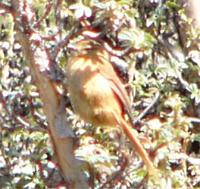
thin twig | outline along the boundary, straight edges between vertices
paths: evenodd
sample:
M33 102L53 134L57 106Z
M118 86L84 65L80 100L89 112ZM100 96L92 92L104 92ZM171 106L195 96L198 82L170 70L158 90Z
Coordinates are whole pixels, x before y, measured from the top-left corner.
M42 17L34 24L34 28L39 28L43 20L47 17L50 12L52 8L53 2L48 2L48 4L46 4L45 11L43 15L44 16L40 16Z
M69 40L70 40L72 36L74 36L77 29L77 28L75 25L68 35L66 35L64 39L63 39L59 42L57 44L53 52L52 51L52 55L51 59L54 60L55 60L55 59L62 48L66 46L69 42Z
M55 10L56 20L56 24L58 28L58 31L60 39L62 38L62 27L61 12L61 8L63 0L57 0L55 6Z
M24 128L26 128L30 127L30 124L23 119L19 116L16 116L15 118L20 124L24 126Z
M141 120L149 111L158 101L160 96L160 92L157 92L155 95L155 96L151 104L147 107L145 109L134 121L134 124L136 124L140 122Z

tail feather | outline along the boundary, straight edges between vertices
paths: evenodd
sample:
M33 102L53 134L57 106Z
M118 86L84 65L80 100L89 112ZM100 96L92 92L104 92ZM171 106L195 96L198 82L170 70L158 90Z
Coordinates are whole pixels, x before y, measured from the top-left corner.
M138 138L138 134L136 130L132 129L126 121L122 119L120 122L119 122L122 127L122 128L126 135L129 139L131 143L135 149L142 159L146 165L149 173L152 174L154 174L157 170L153 164L153 163L149 156L147 152L142 145L139 139Z

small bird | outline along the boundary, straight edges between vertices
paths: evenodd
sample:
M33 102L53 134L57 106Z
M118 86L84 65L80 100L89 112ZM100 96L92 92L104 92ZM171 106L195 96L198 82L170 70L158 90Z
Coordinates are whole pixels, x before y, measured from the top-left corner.
M76 113L86 122L90 123L95 126L99 126L118 127L122 129L125 134L129 139L131 143L146 165L148 170L149 174L154 174L156 170L151 159L139 140L137 131L132 128L132 124L131 120L127 120L127 114L130 119L131 115L131 108L128 95L122 82L116 73L110 61L110 55L99 43L89 39L83 39L75 44L74 48L76 51L69 59L66 70L68 83L68 89L72 105Z

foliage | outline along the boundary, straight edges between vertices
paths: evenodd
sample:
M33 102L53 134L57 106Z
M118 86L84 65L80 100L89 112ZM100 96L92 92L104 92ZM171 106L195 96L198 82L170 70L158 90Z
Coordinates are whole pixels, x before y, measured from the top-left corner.
M174 0L161 1L145 0L108 0L104 1L96 0L68 1L56 1L38 0L31 3L35 13L34 17L37 21L35 27L44 38L44 42L47 48L51 49L61 40L73 30L78 31L83 30L85 20L95 25L101 25L100 30L105 33L107 39L112 41L114 50L119 48L121 52L131 48L131 53L120 56L128 65L130 77L131 94L134 98L133 103L135 120L139 117L145 108L151 107L136 127L140 132L140 137L144 140L144 144L151 154L160 171L160 177L163 188L198 188L200 184L200 166L199 159L200 155L199 118L199 106L200 92L199 65L182 53L175 21L177 14L183 22L189 22L181 6ZM53 158L53 151L48 140L48 125L42 110L42 103L27 65L15 36L13 18L8 14L0 13L5 17L0 17L0 102L0 126L1 130L0 139L0 185L4 188L52 188L62 185L63 179ZM85 168L84 173L88 176L95 177L95 188L143 188L155 188L153 181L147 179L147 173L137 155L131 148L127 141L118 143L123 140L119 135L118 131L100 127L95 129L89 125L77 119L71 111L71 106L66 107L68 119L72 122L75 134L81 139L74 152L78 158L89 162L92 170ZM70 56L67 46L60 49L56 59L56 66L64 72L68 56ZM81 37L73 33L70 43ZM192 31L196 36L191 35L188 45L199 33Z

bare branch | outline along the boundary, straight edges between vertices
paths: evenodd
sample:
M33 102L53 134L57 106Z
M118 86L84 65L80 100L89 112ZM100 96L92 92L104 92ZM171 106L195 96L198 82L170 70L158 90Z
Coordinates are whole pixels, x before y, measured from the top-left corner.
M158 91L155 95L155 96L151 104L147 107L145 109L134 121L134 124L136 124L140 122L141 120L149 111L158 101L160 96L160 94Z
M58 32L60 36L61 39L62 35L62 27L61 14L61 10L60 12L63 0L57 0L56 3L55 9L56 17L56 23L58 27L59 32L58 30Z
M74 36L75 31L76 33L77 28L75 25L74 27L70 32L67 36L66 34L66 37L59 42L58 43L55 48L53 52L52 53L52 60L56 60L55 59L62 48L66 46L69 42L69 41L72 37L73 36Z
M48 55L41 36L32 29L30 34L28 32L30 28L31 21L33 22L35 20L29 20L30 11L30 6L27 1L19 0L11 0L12 6L16 13L14 20L15 24L16 36L18 40L22 47L22 49L30 69L32 75L40 94L40 97L43 103L43 107L49 126L50 134L54 148L55 154L57 158L59 165L61 169L68 188L75 188L80 189L85 188L89 188L85 178L81 172L82 162L78 161L74 156L74 146L75 138L73 138L69 124L66 121L65 114L65 110L62 105L61 97L60 96L55 89L54 85L50 79L50 78L45 75L46 71L50 70L49 66L51 61L49 55ZM60 136L60 128L65 131L64 135Z
M48 2L46 5L44 15L43 13L43 17L42 15L41 18L34 24L34 28L39 28L42 22L49 14L52 8L53 4L53 2Z

